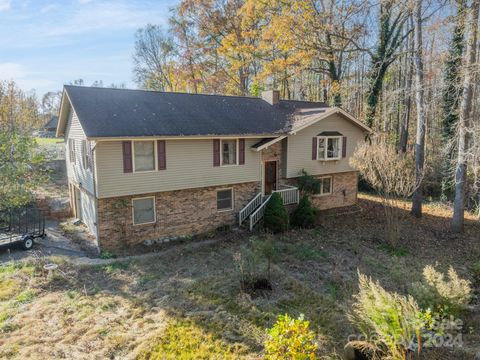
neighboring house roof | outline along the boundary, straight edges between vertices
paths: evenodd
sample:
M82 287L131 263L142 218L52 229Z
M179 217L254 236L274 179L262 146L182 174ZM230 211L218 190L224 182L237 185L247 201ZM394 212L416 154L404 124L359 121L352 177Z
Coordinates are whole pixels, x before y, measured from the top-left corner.
M209 95L105 88L65 86L64 90L58 135L63 133L68 113L65 109L65 102L68 100L75 111L85 133L88 138L108 138L166 136L215 136L238 135L280 135L285 134L305 124L305 118L309 121L338 108L330 108L323 103L299 101L281 100L278 104L272 105L260 98L232 96Z
M55 130L57 128L58 124L58 117L56 116L52 116L48 122L44 125L44 128L48 130Z

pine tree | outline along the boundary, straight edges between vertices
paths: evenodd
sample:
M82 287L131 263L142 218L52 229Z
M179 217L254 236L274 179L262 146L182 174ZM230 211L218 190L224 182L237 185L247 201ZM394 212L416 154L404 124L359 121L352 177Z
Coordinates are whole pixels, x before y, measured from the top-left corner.
M264 217L264 228L274 233L282 232L288 229L289 222L288 213L286 209L283 204L283 201L281 197L278 193L273 193L270 199L265 208Z
M291 216L291 220L290 222L292 226L303 228L312 228L315 224L315 219L316 211L307 195L304 195L301 199L298 206L294 211Z

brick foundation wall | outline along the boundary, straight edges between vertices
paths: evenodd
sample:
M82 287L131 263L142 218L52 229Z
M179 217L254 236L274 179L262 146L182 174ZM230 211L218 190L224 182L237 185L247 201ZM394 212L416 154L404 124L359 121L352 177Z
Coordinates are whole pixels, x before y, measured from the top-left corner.
M101 249L113 251L120 248L142 243L147 240L155 240L164 238L183 237L209 232L223 226L236 225L238 212L260 191L260 181L247 183L182 190L111 198L98 199L98 219L99 245ZM132 198L144 197L155 196L156 210L156 224L133 225L132 212ZM217 212L217 204L216 191L227 188L233 188L234 204L234 210Z
M357 201L358 183L358 173L355 171L350 172L327 174L314 177L318 178L326 176L332 176L332 194L328 195L312 195L311 198L312 203L317 209L323 210L354 205ZM296 184L296 179L292 179L288 182L294 185Z

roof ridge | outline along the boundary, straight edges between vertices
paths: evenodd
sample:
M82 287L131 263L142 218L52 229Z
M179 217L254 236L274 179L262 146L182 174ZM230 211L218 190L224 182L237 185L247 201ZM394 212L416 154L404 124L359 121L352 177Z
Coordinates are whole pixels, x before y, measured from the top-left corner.
M108 87L89 86L71 85L64 85L64 87L75 88L89 89L110 90L127 91L142 92L162 94L168 94L189 95L208 96L212 96L234 98L253 99L264 100L260 97L237 95L213 94L201 93L190 93L186 92L168 91L149 90L143 89L118 88Z

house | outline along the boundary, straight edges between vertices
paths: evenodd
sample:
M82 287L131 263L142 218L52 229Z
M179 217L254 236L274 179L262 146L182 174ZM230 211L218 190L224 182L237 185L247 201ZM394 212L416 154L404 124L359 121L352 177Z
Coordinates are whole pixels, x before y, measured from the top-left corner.
M43 128L44 132L44 136L49 137L55 137L56 130L58 125L58 117L56 116L51 116L49 120L44 126Z
M296 180L303 169L321 180L320 192L313 197L316 207L323 209L353 205L357 198L357 173L348 163L359 141L363 141L370 129L340 108L330 107L322 103L280 100L277 91L265 91L260 98L156 92L151 91L65 86L56 135L65 137L68 180L73 212L91 231L99 248L111 250L148 241L160 241L203 233L228 225L241 224L252 228L261 219L266 202L272 192L280 192L285 204L298 203Z

